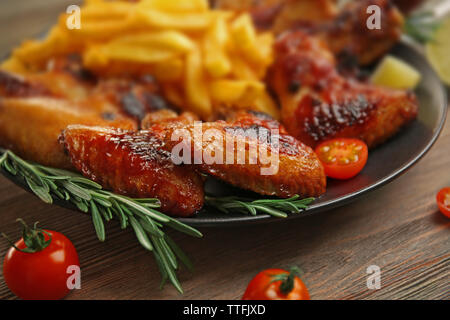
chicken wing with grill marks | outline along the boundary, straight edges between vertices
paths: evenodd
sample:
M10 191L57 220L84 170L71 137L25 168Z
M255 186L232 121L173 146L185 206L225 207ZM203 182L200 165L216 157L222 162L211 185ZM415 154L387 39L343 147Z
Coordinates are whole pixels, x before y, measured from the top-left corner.
M418 103L415 95L411 92L378 87L352 78L344 78L336 70L336 65L334 57L322 41L298 31L285 35L279 39L276 45L276 58L269 75L270 82L280 101L282 108L282 121L290 134L308 145L313 147L322 141L336 137L347 137L363 139L370 148L378 145L395 134L398 130L416 117L418 110Z
M264 116L247 113L239 113L228 121L221 121L201 123L176 125L172 124L166 127L164 131L165 148L172 151L180 163L190 163L200 172L208 174L235 186L261 194L282 197L290 197L297 194L304 196L318 196L325 192L326 180L323 168L315 153L308 147L287 134L277 121Z
M73 125L66 128L60 138L74 166L85 176L99 183L105 188L124 195L142 198L159 198L162 211L175 216L191 216L202 208L204 200L203 182L200 176L194 171L185 166L177 166L171 160L171 153L162 149L163 143L154 133L144 130L136 132L96 127L90 127L78 125Z

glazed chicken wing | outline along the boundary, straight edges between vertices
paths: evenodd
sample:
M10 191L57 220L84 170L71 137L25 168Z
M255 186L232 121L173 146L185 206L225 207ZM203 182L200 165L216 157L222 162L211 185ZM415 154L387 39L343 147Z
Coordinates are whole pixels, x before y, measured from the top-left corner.
M418 103L415 95L411 92L380 87L351 78L345 78L337 72L335 60L332 54L323 42L302 32L294 32L281 37L276 45L276 59L269 76L271 85L278 97L282 107L282 121L290 134L312 147L325 140L337 137L359 138L365 141L369 147L374 147L394 135L398 130L416 117L418 110Z
M144 117L147 112L168 107L166 103L158 94L158 88L155 81L149 77L130 78L126 77L97 78L81 67L81 61L75 56L69 56L50 60L47 70L35 73L20 75L0 70L0 147L9 149L25 158L48 166L64 168L72 168L69 158L62 152L57 140L62 130L71 124L93 125L126 129L137 129L139 121Z
M328 44L331 50L335 55L346 59L350 57L362 65L371 63L390 50L394 44L398 42L402 33L404 21L403 17L399 10L392 4L391 0L358 0L350 1L339 10L336 1L332 0L255 0L242 1L232 0L217 0L215 4L220 8L231 9L239 12L246 11L251 14L256 26L262 30L269 29L278 35L287 31L300 30L319 37ZM367 12L368 6L376 5L380 10L380 29L368 29L367 22L373 12Z
M158 198L161 203L161 211L177 216L191 216L202 208L204 199L203 182L199 175L185 166L178 166L172 163L170 153L162 148L163 142L152 132L144 130L136 132L107 128L73 125L66 128L61 136L61 140L74 166L85 176L101 184L104 188L112 190L117 193L133 197L144 198Z
M339 58L354 57L359 65L367 65L377 60L385 54L399 41L403 31L404 19L399 10L392 4L391 0L359 0L349 2L339 13L334 19L314 26L310 29L310 33L322 39L329 47L334 54ZM373 5L380 8L380 29L369 29L367 25L368 19L374 12L367 13L368 8Z
M201 123L174 125L166 126L164 139L165 147L173 152L172 156L177 156L179 162L192 164L194 168L201 172L212 176L238 187L256 192L260 194L282 197L290 197L297 194L304 196L319 196L325 192L326 180L323 168L315 153L308 147L287 134L277 121L259 115L242 113L236 115L228 121L221 121ZM203 136L196 140L196 135Z

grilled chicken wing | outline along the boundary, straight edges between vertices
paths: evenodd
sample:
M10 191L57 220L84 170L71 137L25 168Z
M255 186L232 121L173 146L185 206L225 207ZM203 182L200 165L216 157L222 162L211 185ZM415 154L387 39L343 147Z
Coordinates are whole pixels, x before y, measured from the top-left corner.
M50 166L64 168L72 168L69 159L62 151L57 141L58 136L64 128L71 124L93 125L126 129L137 129L139 121L150 111L166 108L167 104L158 94L158 88L154 80L148 77L130 78L125 76L110 78L97 78L82 68L81 63L76 57L69 56L50 60L48 69L44 72L21 75L14 74L0 70L0 146L10 149L26 159Z
M323 42L302 32L294 32L283 36L276 44L276 59L269 76L272 87L277 94L282 107L282 121L290 134L312 147L324 140L336 137L349 137L362 139L371 147L378 145L393 135L403 126L410 122L416 117L418 109L418 103L414 94L410 92L379 87L350 78L344 78L337 71L334 57Z
M58 142L58 137L63 129L72 124L80 123L88 125L97 125L130 129L135 129L135 123L126 119L114 120L108 120L101 117L96 113L86 110L81 110L69 105L63 100L44 97L34 97L32 98L0 98L0 146L4 148L9 149L26 159L48 166L68 169L72 168L69 159L63 152Z
M399 10L394 6L390 0L359 0L349 2L339 13L333 20L320 24L314 26L310 29L310 33L321 38L329 47L334 54L338 57L354 56L360 65L366 65L373 62L385 54L399 41L403 31L404 19ZM369 17L374 12L368 13L367 10L372 4L380 8L380 29L369 29L367 25Z
M318 196L325 192L326 180L323 168L315 153L308 147L287 134L277 121L253 114L240 113L228 121L222 121L188 124L184 123L177 125L173 123L164 129L164 136L165 148L172 151L172 156L177 156L180 163L190 163L200 172L208 174L233 185L265 195L269 195L281 197L290 197L297 194L304 196ZM197 135L201 135L200 139L196 139Z
M354 58L360 65L370 64L391 49L401 36L404 22L403 16L390 0L365 0L351 1L338 10L337 1L331 0L255 0L242 1L230 0L216 0L216 7L235 10L239 12L248 11L252 16L256 26L263 30L269 29L278 34L292 30L301 30L319 37L327 43L333 53L337 56L341 56L347 60L349 56ZM370 5L377 5L380 9L381 29L368 30L367 22L371 14L366 11Z
M185 166L178 166L173 164L170 153L162 148L163 143L154 133L144 130L135 132L106 128L71 125L64 130L61 139L65 149L68 153L74 166L85 176L99 183L104 187L118 193L133 197L148 198L158 198L161 202L161 210L169 214L179 216L190 216L202 208L204 200L203 181L199 175Z

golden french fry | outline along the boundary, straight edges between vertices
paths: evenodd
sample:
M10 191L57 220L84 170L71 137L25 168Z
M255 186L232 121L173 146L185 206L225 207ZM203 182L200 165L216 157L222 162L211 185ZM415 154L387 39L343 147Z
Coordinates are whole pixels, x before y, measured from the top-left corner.
M198 49L192 51L187 54L186 62L185 79L184 85L186 97L189 105L193 111L202 116L205 117L212 113L211 101L210 100L203 73L201 51Z
M144 46L150 48L160 48L172 50L179 52L184 52L192 50L195 48L195 43L182 33L175 31L160 31L158 32L148 32L121 36L113 40L112 43L119 45L120 44L133 45Z
M257 41L256 39L257 46L260 55L263 60L263 62L266 66L270 65L273 61L273 45L275 40L274 37L273 33L269 32L264 32L264 33L257 35Z
M29 64L34 65L34 67L45 65L46 61L53 56L73 52L80 50L80 44L76 41L70 41L65 32L56 26L51 29L47 38L41 41L32 40L26 41L19 47L14 50L13 51L12 55L16 57L20 60Z
M229 38L226 22L224 18L220 18L215 20L205 37L203 44L203 52L205 68L212 77L217 78L225 77L231 70L231 63L225 52L225 48Z
M212 21L212 15L205 13L170 13L153 10L136 10L132 18L137 26L143 24L144 26L152 28L185 30L189 31L202 30L208 28Z
M132 3L126 2L101 2L98 1L86 4L81 11L81 18L82 22L90 20L107 20L122 19L126 17L134 7Z
M158 10L172 12L190 12L194 11L199 12L204 12L208 10L209 6L207 0L142 0L140 3L140 7L145 8L151 8L155 10Z
M127 61L131 63L155 63L172 59L177 56L175 52L168 50L158 49L132 45L110 43L102 46L94 46L85 52L83 59L84 65L89 68L98 69L104 68L112 61Z
M233 38L233 48L237 50L247 59L251 62L255 64L264 64L267 59L267 43L258 43L258 40L266 42L270 42L270 38L266 35L258 38L251 18L249 14L242 14L232 22L231 27L231 31ZM261 49L260 45L264 45L266 47Z
M247 62L241 57L238 54L234 53L235 54L230 54L230 57L232 65L232 70L231 72L234 77L234 78L244 80L255 80L255 81L260 79L257 74Z
M249 14L242 14L233 21L230 26L233 39L236 45L243 51L247 50L246 49L255 47L256 41L256 32L252 22L252 20Z
M18 58L14 56L11 56L11 57L4 61L0 64L0 69L3 70L16 73L26 73L28 70L22 61Z
M243 97L235 103L237 105L242 107L242 108L255 110L258 111L263 112L270 115L275 119L279 119L280 117L279 110L276 104L272 98L267 92L266 90L255 90L249 89Z
M154 63L164 61L175 57L177 53L171 50L153 48L149 48L141 46L124 44L110 43L104 46L100 49L105 55L107 57L112 60L123 60L132 62L149 63Z
M73 29L71 30L67 29L65 16L62 16L59 21L59 25L62 30L66 30L67 35L73 40L80 40L85 42L92 41L106 41L114 38L126 32L134 32L135 30L139 30L138 27L132 25L131 21L128 19L108 20L104 20L82 21L80 29Z
M217 80L210 83L209 90L212 98L214 102L228 103L232 103L237 101L241 99L249 90L264 91L265 89L264 84L259 81L230 80L226 79L220 79L222 80Z

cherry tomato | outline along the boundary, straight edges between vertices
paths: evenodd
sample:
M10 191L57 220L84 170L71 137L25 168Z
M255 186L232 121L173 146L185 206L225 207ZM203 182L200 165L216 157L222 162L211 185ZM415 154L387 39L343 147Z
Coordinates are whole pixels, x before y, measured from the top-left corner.
M450 187L446 187L439 191L439 192L436 197L438 206L441 212L441 213L450 218Z
M368 158L368 149L366 144L362 141L357 139L341 138L337 138L335 139L329 140L322 143L317 147L315 151L323 165L327 176L336 179L349 179L357 175L365 166Z
M254 277L249 284L241 300L310 300L310 296L306 287L302 281L297 275L299 273L298 269L294 267L289 271L278 269L268 269L261 272Z
M29 228L24 222L20 220L24 225L23 237L18 241L8 251L5 257L3 267L3 275L6 283L12 292L22 299L31 300L53 300L60 299L67 295L70 290L67 286L67 279L71 275L67 273L67 268L72 265L79 266L79 262L78 255L74 246L69 239L59 232L47 230L36 229L36 223L34 229Z

